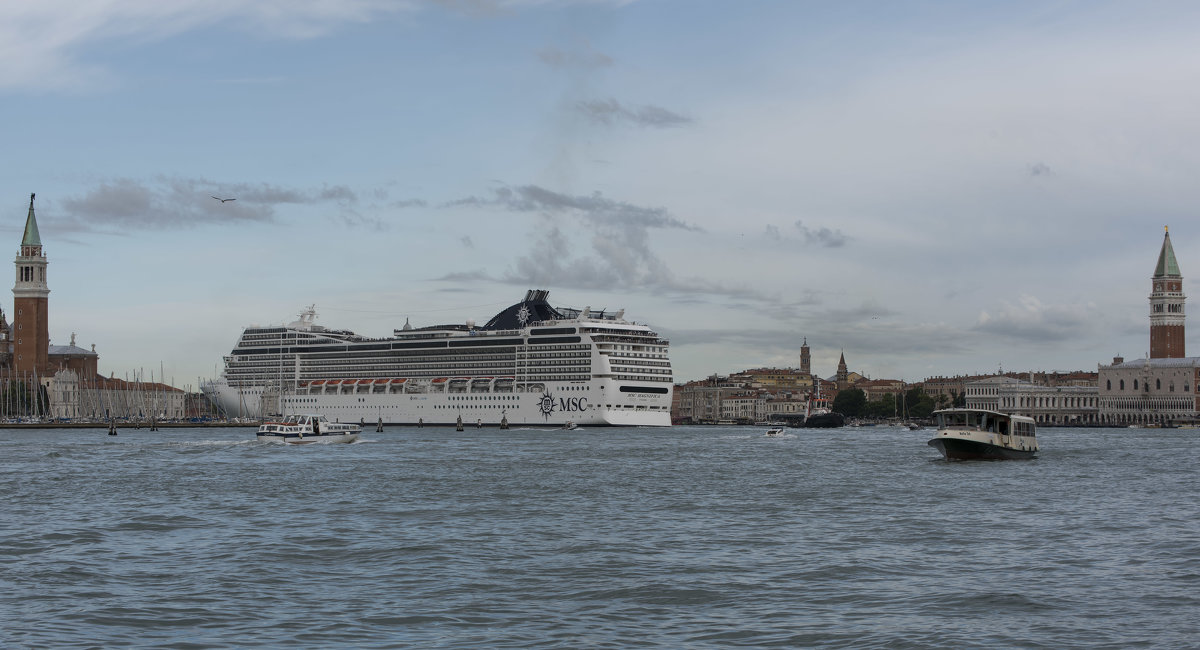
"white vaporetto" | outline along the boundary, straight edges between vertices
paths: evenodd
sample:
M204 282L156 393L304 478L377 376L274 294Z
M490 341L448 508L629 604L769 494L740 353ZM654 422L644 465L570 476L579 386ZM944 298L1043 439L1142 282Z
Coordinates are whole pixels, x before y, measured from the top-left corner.
M470 323L413 328L407 323L387 338L373 338L317 325L315 305L305 309L298 320L285 326L246 328L225 361L221 377L203 385L204 392L229 417L260 418L270 414L321 413L333 421L416 425L441 424L530 426L563 425L669 426L673 378L668 353L669 342L645 325L625 320L623 310L612 313L550 306L546 290L530 290L522 301L502 311L481 327Z

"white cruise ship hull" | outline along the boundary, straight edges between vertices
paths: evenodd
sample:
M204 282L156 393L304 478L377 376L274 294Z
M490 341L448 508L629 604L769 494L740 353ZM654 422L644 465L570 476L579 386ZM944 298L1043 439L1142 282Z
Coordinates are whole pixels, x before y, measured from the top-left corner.
M290 326L249 326L225 360L223 375L202 388L227 418L256 418L315 412L340 422L423 425L493 425L557 427L570 423L587 426L669 426L673 387L667 341L647 326L625 320L622 313L551 307L542 290L529 290L524 300L495 315L485 326L466 323L396 329L390 337L372 338L315 324L315 307L310 307Z
M547 390L554 405L549 414L542 412L548 407L542 393L412 394L386 395L359 394L317 395L283 394L278 413L283 415L304 411L320 412L335 421L395 424L455 425L460 414L465 425L499 425L504 418L512 426L522 425L535 426L562 425L568 422L591 426L670 426L671 396L620 396L615 404L590 399L570 390L580 386L564 386L562 390ZM261 419L276 408L263 408L264 393L272 403L276 399L262 386L235 388L219 380L205 386L204 393L230 418ZM579 392L593 394L598 391L585 390Z
M329 395L286 394L281 398L285 412L316 411L335 421L372 424L379 422L395 425L456 425L460 420L464 426L497 426L506 421L510 427L560 427L570 422L580 426L670 426L670 394L650 395L622 393L613 382L596 382L591 384L548 386L546 392L459 393L373 394L367 392Z
M239 388L230 386L223 377L203 384L202 391L213 404L228 418L261 419L265 414L262 404L262 398L267 389L263 386L244 386Z

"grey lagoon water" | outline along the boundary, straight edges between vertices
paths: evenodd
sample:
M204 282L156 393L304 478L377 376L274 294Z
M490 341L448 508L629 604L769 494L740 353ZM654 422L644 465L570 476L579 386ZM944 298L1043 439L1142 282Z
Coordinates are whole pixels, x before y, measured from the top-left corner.
M124 429L114 438L99 430L0 430L0 645L7 647L687 647L776 646L965 648L970 647L1193 647L1200 643L1200 485L1195 454L1200 433L1192 430L1042 429L1040 457L1031 461L950 463L925 444L933 432L884 427L789 432L770 439L761 427L689 427L560 431L390 428L354 444L290 446L256 442L252 429Z

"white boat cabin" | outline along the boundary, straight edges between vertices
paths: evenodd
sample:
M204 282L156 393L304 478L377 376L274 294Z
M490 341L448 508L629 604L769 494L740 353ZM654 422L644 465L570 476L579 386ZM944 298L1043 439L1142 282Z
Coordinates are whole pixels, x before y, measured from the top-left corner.
M957 431L973 431L994 433L1004 436L1036 437L1036 424L1032 418L1024 416L977 409L947 409L934 412L937 417L937 430L942 431L948 430Z

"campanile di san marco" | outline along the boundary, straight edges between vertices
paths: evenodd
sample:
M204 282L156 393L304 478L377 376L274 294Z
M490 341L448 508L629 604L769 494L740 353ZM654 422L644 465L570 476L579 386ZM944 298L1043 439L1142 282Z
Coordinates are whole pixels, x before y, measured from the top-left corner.
M48 368L49 333L48 328L48 311L47 260L43 252L34 211L34 194L31 194L29 210L19 253L15 260L16 272L16 281L13 289L14 305L12 332L13 353L12 360L13 368L18 374L30 372L45 373Z
M1150 307L1150 359L1185 358L1185 313L1184 306L1186 297L1182 291L1182 279L1169 236L1169 230L1165 229L1164 239L1152 280L1152 292L1149 297Z

